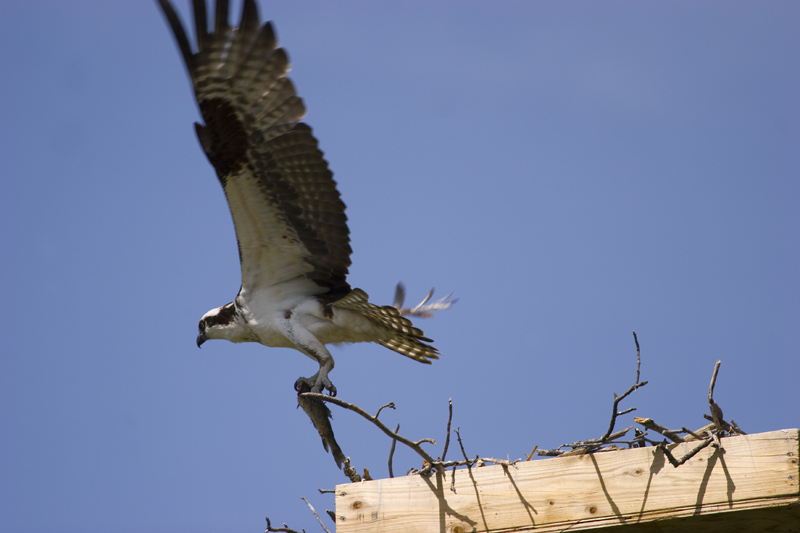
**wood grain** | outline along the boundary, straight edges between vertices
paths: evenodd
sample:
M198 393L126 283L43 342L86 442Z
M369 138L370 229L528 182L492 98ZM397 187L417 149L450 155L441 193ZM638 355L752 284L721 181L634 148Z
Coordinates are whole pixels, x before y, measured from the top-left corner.
M764 520L764 509L775 508L776 515L800 518L800 493L798 455L800 448L799 429L791 429L722 439L723 450L707 447L679 468L672 467L659 449L651 447L518 463L516 467L490 466L456 471L455 494L450 489L452 471L424 478L419 475L336 486L337 533L378 532L447 532L452 533L522 531L577 531L659 521L664 526L677 519L687 528L686 520L718 514L703 531L743 530L742 517L755 514ZM680 456L697 446L696 442L669 445L674 456Z

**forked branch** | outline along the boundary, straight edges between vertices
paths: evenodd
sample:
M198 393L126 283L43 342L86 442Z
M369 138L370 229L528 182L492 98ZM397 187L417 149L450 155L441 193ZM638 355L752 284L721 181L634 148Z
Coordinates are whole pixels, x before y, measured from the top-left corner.
M391 438L409 447L419 455L429 464L433 464L435 460L419 446L423 443L428 443L435 444L435 440L428 438L421 439L417 441L413 441L393 431L384 424L375 416L371 415L356 405L342 400L339 398L323 394L307 392L304 395L314 399L334 404L358 414L373 424Z

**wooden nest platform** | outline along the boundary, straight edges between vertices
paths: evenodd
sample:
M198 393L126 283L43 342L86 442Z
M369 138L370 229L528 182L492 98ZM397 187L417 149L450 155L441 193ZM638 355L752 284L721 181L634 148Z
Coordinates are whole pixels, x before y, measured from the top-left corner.
M717 446L707 446L678 467L673 466L662 449L654 446L521 462L509 465L473 466L452 471L435 470L429 476L417 475L344 484L336 486L337 533L410 532L426 533L599 531L676 532L800 532L800 429L789 429L757 434L721 438ZM674 455L688 455L697 442L667 444L666 449Z

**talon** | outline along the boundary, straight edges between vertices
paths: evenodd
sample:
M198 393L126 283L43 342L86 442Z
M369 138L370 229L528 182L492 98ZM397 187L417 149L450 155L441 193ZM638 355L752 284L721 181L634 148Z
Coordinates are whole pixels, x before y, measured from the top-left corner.
M337 389L327 377L326 375L319 380L317 384L321 390L327 390L331 396L336 396Z
M316 382L312 388L312 391L317 392L323 393L327 390L331 396L336 396L337 389L327 377L318 378Z
M299 393L310 392L325 394L326 389L331 396L336 396L337 390L336 388L326 376L315 375L310 378L301 377L297 379L294 385L295 390Z

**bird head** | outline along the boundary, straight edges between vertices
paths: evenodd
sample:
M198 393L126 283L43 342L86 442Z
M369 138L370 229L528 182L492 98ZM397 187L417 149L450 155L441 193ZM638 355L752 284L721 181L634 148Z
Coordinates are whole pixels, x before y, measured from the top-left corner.
M234 342L243 342L245 333L243 325L240 323L238 311L232 302L226 305L209 311L201 318L198 327L197 346L200 347L207 339L225 339Z

